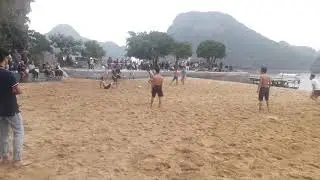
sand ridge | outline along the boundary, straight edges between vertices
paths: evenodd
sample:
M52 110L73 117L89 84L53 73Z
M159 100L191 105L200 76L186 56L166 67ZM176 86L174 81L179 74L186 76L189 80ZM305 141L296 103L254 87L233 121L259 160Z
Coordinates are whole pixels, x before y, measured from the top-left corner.
M32 165L23 169L15 170L5 166L0 167L0 179L158 179L316 179L320 177L320 105L310 100L307 93L293 90L272 88L271 93L271 113L258 113L256 87L252 85L218 81L192 79L188 79L185 86L169 86L169 78L164 87L164 108L149 108L150 90L147 80L122 81L118 89L106 90L98 88L99 82L92 80L71 79L61 82L54 82L22 85L25 92L19 99L25 122L25 157L33 161Z

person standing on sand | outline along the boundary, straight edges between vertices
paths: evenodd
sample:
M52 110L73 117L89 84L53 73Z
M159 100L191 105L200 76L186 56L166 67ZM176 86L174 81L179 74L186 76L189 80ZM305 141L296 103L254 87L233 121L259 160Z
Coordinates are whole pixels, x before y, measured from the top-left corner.
M182 69L181 74L181 79L182 85L184 85L186 76L186 69L185 65Z
M271 83L271 78L266 74L267 72L267 68L265 67L261 67L260 72L260 81L257 92L259 95L258 100L259 98L259 111L263 110L262 109L262 102L264 98L269 112L269 94Z
M160 75L160 70L159 68L155 68L155 74L154 74L149 71L148 71L151 77L151 82L152 90L151 92L152 94L150 107L152 107L154 100L154 99L157 94L159 98L159 103L158 107L161 107L162 103L163 92L162 88L163 84L163 76Z
M312 98L310 99L316 100L317 100L317 99L320 95L320 84L318 80L316 79L314 74L311 74L310 78L312 86L312 93L310 97Z
M16 79L13 73L5 69L6 66L9 62L9 57L8 59L9 53L4 49L0 48L0 85L1 83L0 90L0 152L2 163L9 163L8 147L9 125L12 129L13 133L13 165L17 167L28 165L31 163L29 162L22 162L22 154L24 135L24 129L22 117L20 113L19 108L17 101L16 95L21 94L22 92Z

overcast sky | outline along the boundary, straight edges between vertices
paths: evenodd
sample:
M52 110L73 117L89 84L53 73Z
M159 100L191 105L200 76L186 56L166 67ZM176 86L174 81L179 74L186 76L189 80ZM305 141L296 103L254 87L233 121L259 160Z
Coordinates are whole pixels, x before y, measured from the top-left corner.
M320 0L37 0L32 5L32 11L29 16L31 20L30 27L42 33L49 32L56 24L69 24L75 28L82 36L101 41L113 41L121 45L125 45L125 40L128 31L148 31L153 30L166 31L174 19L177 14L189 11L219 11L229 14L242 23L265 36L276 41L284 40L295 45L305 45L320 49L320 26L319 21L320 13L319 9L320 5Z

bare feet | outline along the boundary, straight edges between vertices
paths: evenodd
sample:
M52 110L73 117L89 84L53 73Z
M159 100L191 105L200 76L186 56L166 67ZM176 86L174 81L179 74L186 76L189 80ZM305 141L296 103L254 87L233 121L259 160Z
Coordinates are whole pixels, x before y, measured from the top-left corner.
M1 163L4 164L9 164L10 162L8 157L2 157L1 159Z
M30 161L14 161L13 164L13 166L17 168L22 167L24 167L32 164L32 162Z

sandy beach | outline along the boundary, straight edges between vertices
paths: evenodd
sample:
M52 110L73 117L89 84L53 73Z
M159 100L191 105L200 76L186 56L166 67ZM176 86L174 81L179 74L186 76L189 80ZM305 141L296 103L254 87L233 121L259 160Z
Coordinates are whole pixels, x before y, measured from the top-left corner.
M152 179L173 179L177 180L190 179L262 179L320 179L320 104L310 100L307 92L286 89L272 88L271 93L271 113L258 113L256 85L217 81L193 79L188 79L185 86L169 86L169 78L164 87L164 107L160 109L156 107L149 109L150 89L147 80L140 80L122 81L118 89L105 90L98 87L98 81L90 80L70 79L60 82L21 84L25 94L19 97L25 125L25 136L24 157L34 163L30 166L16 170L8 166L1 165L0 170L0 179L8 180L13 179L29 180L46 179L72 180L99 179L127 179L131 180Z

